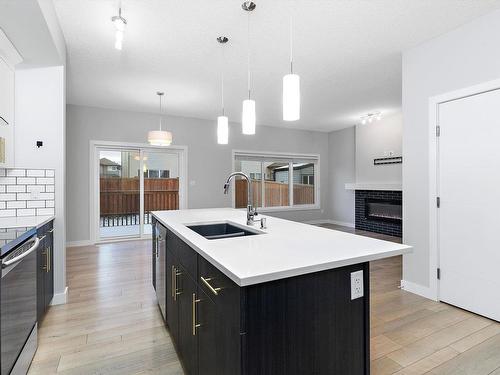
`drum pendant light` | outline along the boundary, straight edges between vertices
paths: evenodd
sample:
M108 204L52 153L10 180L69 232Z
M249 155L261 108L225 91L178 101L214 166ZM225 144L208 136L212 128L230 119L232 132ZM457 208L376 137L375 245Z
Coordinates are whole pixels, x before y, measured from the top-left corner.
M171 145L173 136L171 132L162 130L162 98L165 92L156 92L159 98L160 106L160 117L159 130L153 130L148 132L148 141L151 145L156 146L167 146Z

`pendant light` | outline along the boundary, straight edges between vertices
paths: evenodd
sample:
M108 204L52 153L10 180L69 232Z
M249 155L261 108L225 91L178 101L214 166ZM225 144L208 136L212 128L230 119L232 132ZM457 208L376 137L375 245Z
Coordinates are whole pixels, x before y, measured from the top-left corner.
M116 30L115 33L115 45L114 45L117 50L122 50L124 33L125 28L127 24L126 20L122 15L121 1L120 0L119 6L119 10L118 15L112 17L111 19L114 25Z
M218 116L217 121L217 140L218 144L228 144L229 127L228 126L228 118L225 114L224 107L224 63L225 59L224 52L224 45L228 42L228 38L224 36L221 36L216 39L222 45L222 57L221 80L221 116Z
M159 130L153 130L148 132L148 141L151 145L156 146L169 146L172 142L172 132L162 130L162 98L165 92L156 92L159 98L160 106L160 123Z
M256 8L256 4L251 1L245 1L242 5L242 9L248 12L247 37L247 77L248 95L248 99L243 100L242 123L242 130L243 134L250 135L255 134L256 122L255 101L251 99L250 76L250 13Z
M293 20L291 15L290 18L290 73L285 75L283 78L283 121L295 121L300 119L300 76L293 73Z

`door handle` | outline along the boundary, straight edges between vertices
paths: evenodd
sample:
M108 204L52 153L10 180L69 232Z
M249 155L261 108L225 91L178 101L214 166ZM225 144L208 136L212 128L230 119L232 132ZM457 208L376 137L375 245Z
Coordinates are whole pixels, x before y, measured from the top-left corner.
M196 329L200 327L202 325L197 323L196 322L196 304L200 302L201 302L201 300L196 298L196 294L194 292L192 295L192 335L195 336L196 336Z
M200 277L201 280L214 295L218 295L222 288L218 287L215 287L215 288L208 282L214 279L212 278L208 278Z

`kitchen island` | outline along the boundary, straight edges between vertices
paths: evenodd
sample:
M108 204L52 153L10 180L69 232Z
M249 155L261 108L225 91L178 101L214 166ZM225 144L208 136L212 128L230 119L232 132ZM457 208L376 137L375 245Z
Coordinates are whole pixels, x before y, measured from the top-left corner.
M409 246L369 238L266 216L268 228L260 229L258 225L247 227L245 211L232 209L203 209L153 212L153 284L157 293L159 305L184 369L188 375L230 375L369 374L369 261L402 254L412 251Z

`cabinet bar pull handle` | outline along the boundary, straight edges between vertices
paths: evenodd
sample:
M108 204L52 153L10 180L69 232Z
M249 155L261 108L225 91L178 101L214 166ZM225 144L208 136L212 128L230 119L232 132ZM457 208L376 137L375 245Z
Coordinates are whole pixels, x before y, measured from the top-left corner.
M171 297L174 298L175 298L175 276L176 272L175 270L175 266L172 266L171 269Z
M47 273L49 273L51 269L51 248L49 248L51 247L47 248Z
M42 250L41 254L43 255L45 260L45 264L42 266L42 270L47 271L47 250Z
M178 291L177 282L177 277L181 275L182 275L182 271L181 273L176 267L175 269L175 276L174 274L175 281L174 298L174 300L176 300L178 295L182 294L182 291Z
M196 329L200 327L202 325L196 323L196 303L197 303L201 301L200 299L196 299L196 295L194 292L192 295L192 324L193 322L192 329L192 335L195 336L196 336Z
M43 241L46 237L46 235L44 235L40 238L38 239L41 241Z
M52 229L47 232L49 233L53 233L54 232L54 228L52 228Z
M208 278L200 277L201 281L207 286L214 295L218 295L219 294L218 292L223 288L217 287L215 288L208 282L212 280L212 278Z

